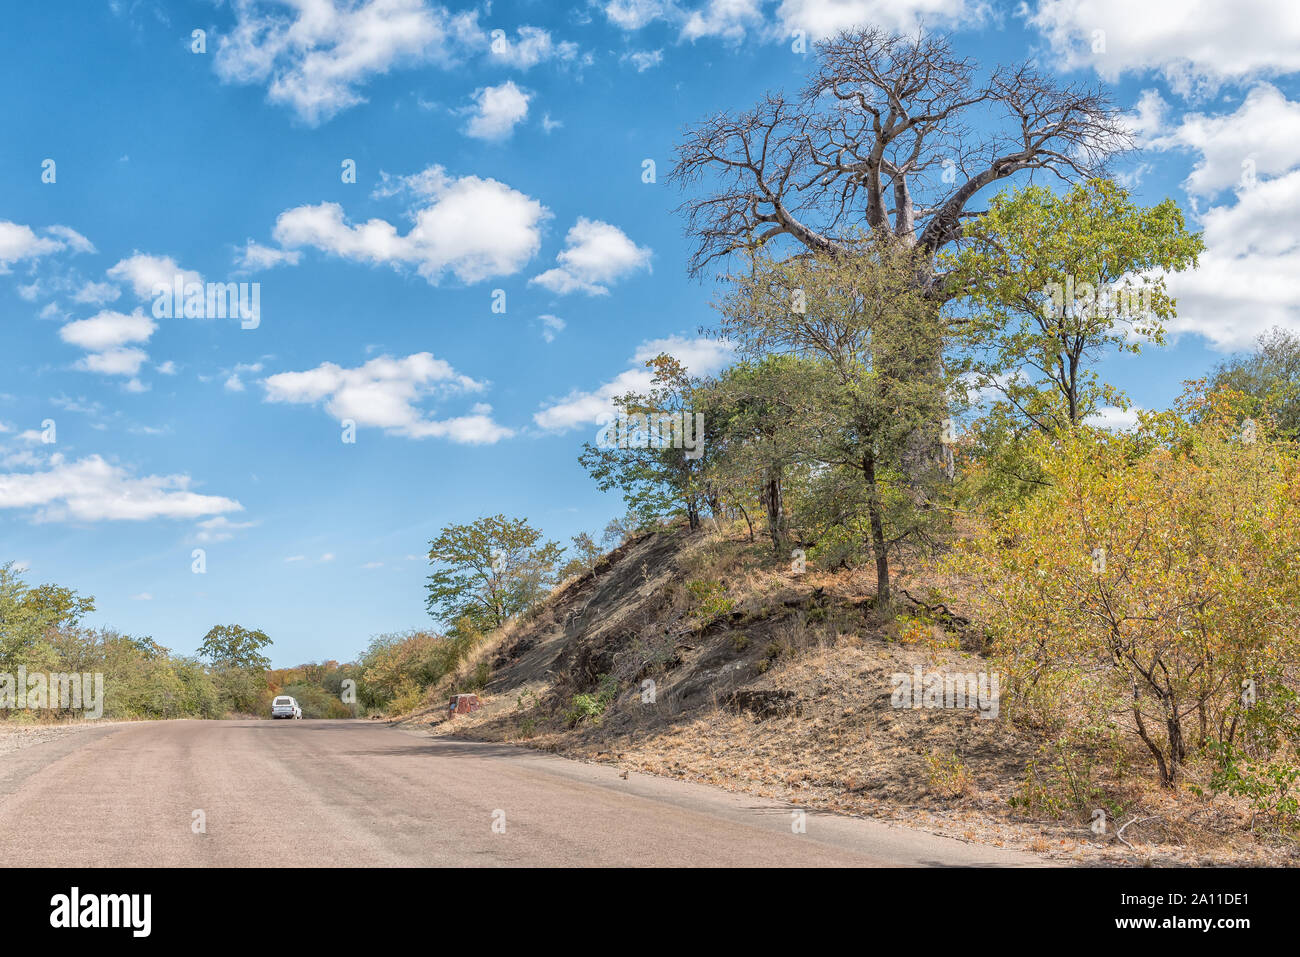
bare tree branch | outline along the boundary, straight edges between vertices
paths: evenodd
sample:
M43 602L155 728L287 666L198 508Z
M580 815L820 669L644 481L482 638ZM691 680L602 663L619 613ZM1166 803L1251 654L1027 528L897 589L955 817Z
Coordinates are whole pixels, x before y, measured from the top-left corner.
M963 222L976 212L967 208L986 187L1021 172L1043 170L1067 180L1101 173L1109 156L1132 146L1117 110L1102 90L1058 83L1026 65L997 68L981 83L974 60L957 56L943 34L894 35L875 27L844 31L817 46L819 64L798 100L771 92L749 112L715 114L689 130L677 150L672 178L683 188L704 192L682 205L688 232L698 241L690 266L697 276L719 259L790 237L805 251L845 253L865 234L885 229L922 250L931 270L918 278L940 302L960 293L932 269L939 250L963 237Z

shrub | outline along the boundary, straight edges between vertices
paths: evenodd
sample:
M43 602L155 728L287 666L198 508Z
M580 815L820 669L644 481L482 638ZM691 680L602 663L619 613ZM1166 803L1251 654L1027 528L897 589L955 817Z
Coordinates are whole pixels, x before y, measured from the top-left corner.
M1256 701L1252 693L1244 695L1240 714L1241 734L1231 742L1218 744L1213 748L1216 763L1210 786L1220 792L1246 798L1256 813L1261 814L1275 827L1285 830L1300 829L1300 694L1273 680L1268 683L1266 694Z
M695 580L687 583L687 588L694 601L693 615L700 624L704 625L730 613L734 609L735 601L725 595L725 587L719 582L703 580Z
M1126 764L1115 728L1091 727L1058 738L1043 747L1037 757L1028 763L1020 792L1010 803L1021 806L1032 812L1054 818L1073 817L1079 824L1089 821L1098 808L1105 810L1112 820L1118 818L1123 808L1109 796L1099 780L1099 771L1103 766L1122 772Z
M1049 486L991 523L984 533L958 547L950 569L970 586L971 601L994 637L993 649L1010 681L1013 706L1030 702L1062 727L1112 723L1131 732L1149 752L1162 784L1173 786L1190 754L1214 742L1231 742L1242 681L1272 668L1294 675L1300 631L1300 578L1294 571L1300 552L1300 453L1293 444L1254 434L1244 441L1231 396L1188 393L1177 411L1145 416L1135 433L1115 435L1083 426L1036 445Z
M960 758L954 753L932 752L926 756L928 783L931 790L940 797L947 799L962 797L970 793L973 787L971 776Z
M569 726L573 727L586 720L599 721L617 695L618 689L617 681L610 675L602 675L596 692L575 694L571 700L571 706L564 717Z
M361 703L370 709L408 711L420 704L427 688L455 672L481 640L481 634L464 622L457 622L456 637L449 637L426 631L414 631L376 636L360 661L361 679L358 690Z

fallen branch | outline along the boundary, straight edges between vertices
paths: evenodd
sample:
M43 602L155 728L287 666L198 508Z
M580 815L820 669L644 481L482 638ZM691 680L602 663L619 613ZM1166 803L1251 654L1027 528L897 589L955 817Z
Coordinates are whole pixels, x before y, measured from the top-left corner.
M1122 835L1124 830L1130 825L1163 817L1158 814L1139 819L1135 817L1118 828L1116 832L1116 838L1130 848L1135 850L1134 846L1125 840Z
M915 597L905 589L899 587L897 590L918 606L933 614L940 614L955 624L968 628L971 624L970 620L953 612L943 603L931 605Z

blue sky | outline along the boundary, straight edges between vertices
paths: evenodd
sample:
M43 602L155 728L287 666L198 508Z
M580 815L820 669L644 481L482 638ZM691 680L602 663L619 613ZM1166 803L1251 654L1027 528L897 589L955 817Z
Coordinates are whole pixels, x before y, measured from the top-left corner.
M1199 374L1273 324L1296 327L1300 193L1300 19L1289 4L1146 3L1140 24L1119 0L1056 0L1017 6L954 0L753 0L444 6L424 0L121 3L12 9L0 45L6 136L0 151L0 559L22 563L33 581L56 581L97 597L93 620L190 653L213 624L236 622L268 631L276 665L354 656L374 633L429 625L423 605L427 542L444 525L498 512L526 516L554 539L601 529L621 503L596 491L576 460L610 394L642 379L636 359L668 347L701 374L725 364L726 351L698 337L716 290L685 275L690 246L674 209L684 196L665 180L682 127L714 110L747 108L768 89L798 90L813 60L792 50L794 31L815 38L858 21L906 29L920 21L953 32L957 49L987 66L1031 57L1070 80L1108 83L1144 146L1115 169L1146 203L1173 196L1210 241L1200 272L1175 281L1181 312L1170 348L1105 366L1139 406L1167 405L1184 378ZM228 319L153 318L152 282L178 273L207 282L259 282L260 310L256 329ZM206 551L206 574L192 572L194 549ZM356 443L342 442L344 419L356 423Z

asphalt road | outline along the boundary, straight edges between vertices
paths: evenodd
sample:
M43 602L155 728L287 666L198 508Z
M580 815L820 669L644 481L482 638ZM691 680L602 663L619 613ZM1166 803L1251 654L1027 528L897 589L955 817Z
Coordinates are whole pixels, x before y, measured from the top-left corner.
M167 721L93 727L0 756L0 859L49 866L677 866L1036 865L1040 859L1005 849L982 847L867 820L808 813L805 833L793 833L790 806L692 784L575 762L521 748L435 739L363 721Z

